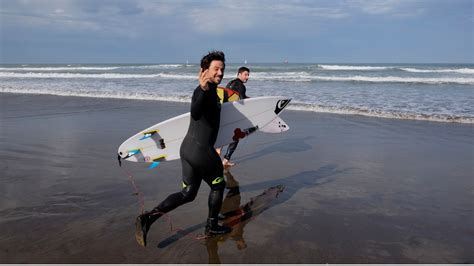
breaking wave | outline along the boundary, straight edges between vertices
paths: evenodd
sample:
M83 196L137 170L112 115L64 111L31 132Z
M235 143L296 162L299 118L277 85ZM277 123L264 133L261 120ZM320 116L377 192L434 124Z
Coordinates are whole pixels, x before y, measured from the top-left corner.
M292 110L328 113L351 115L358 115L374 117L396 119L412 120L416 120L438 122L461 123L470 124L474 124L474 117L462 116L458 116L438 114L435 115L419 113L412 113L392 112L366 109L362 108L346 107L337 107L300 103L296 102L292 102L287 109Z
M293 101L288 108L290 110L316 112L352 115L358 115L383 118L415 120L439 122L459 123L474 124L474 117L466 116L459 116L444 114L434 114L414 113L376 110L372 110L368 108L350 107L338 107L304 103L302 102ZM83 91L46 89L32 88L16 89L15 88L0 88L0 92L7 93L36 94L41 94L63 96L73 96L82 97L105 98L162 101L176 102L191 103L191 96L188 94L176 94L172 95L155 92L144 92L138 93L134 92L114 91Z
M363 76L359 75L353 76L324 76L312 75L307 72L298 72L272 73L261 72L252 74L252 79L256 80L271 81L301 82L322 81L351 82L389 83L407 83L438 84L451 83L458 84L474 84L474 77L409 77L387 76ZM88 78L97 79L132 79L155 78L182 80L193 80L197 79L197 75L185 74L170 74L166 73L148 74L132 74L110 73L91 74L75 73L36 73L30 72L26 73L8 72L0 72L0 78L41 78L49 79L53 78L64 79Z
M48 79L55 78L61 79L82 78L107 79L130 79L153 78L178 79L197 79L197 75L168 74L164 73L150 74L132 74L110 73L91 74L75 73L36 73L30 72L26 73L8 72L0 72L0 78L44 78Z
M86 71L90 70L97 71L107 71L121 69L174 69L186 66L191 66L193 65L171 64L161 64L157 65L127 65L119 66L121 65L111 66L63 66L51 67L47 66L37 67L28 66L20 67L0 67L0 71L43 71L47 72L56 71Z
M392 70L398 70L415 73L449 73L470 74L474 74L474 68L419 68L407 67L385 66L361 66L339 65L317 65L322 69L326 70L345 71L369 71Z

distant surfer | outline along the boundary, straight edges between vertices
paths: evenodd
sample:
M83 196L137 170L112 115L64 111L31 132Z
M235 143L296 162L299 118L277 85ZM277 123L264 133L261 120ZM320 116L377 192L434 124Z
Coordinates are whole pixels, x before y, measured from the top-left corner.
M249 68L245 67L240 67L237 74L237 78L229 82L226 87L231 89L235 91L239 94L240 99L250 98L246 95L246 88L244 84L245 83L247 82L249 78L250 72ZM238 140L237 140L228 145L227 151L222 162L225 167L230 167L235 165L234 163L230 161L232 155L235 151L239 142Z
M223 200L223 193L226 185L223 175L223 166L219 156L214 148L220 124L220 103L216 92L217 86L223 79L225 67L225 54L220 51L211 51L201 59L201 68L199 74L199 85L194 91L191 104L191 117L188 131L180 148L180 153L182 168L182 190L169 196L151 211L144 212L136 218L136 240L141 246L146 246L146 237L151 225L164 214L184 204L194 200L198 192L202 179L211 187L208 201L209 211L205 231L205 235L216 235L230 233L231 227L218 225L218 216Z

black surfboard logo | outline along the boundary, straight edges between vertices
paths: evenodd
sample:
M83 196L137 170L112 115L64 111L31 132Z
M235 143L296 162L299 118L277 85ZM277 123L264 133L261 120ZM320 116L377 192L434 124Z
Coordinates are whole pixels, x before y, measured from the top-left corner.
M280 100L276 103L275 114L277 114L278 115L288 104L291 100L289 99L285 100Z

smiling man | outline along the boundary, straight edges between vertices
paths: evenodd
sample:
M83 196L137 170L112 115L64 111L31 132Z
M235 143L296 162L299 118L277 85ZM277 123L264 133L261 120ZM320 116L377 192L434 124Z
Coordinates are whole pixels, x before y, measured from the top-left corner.
M225 54L220 51L212 51L201 59L201 68L199 74L199 85L193 92L191 107L191 118L189 127L180 149L180 154L182 166L182 190L169 196L155 208L138 216L136 220L136 238L139 245L146 246L146 236L151 224L164 214L184 204L194 200L198 192L202 179L211 187L208 204L209 212L205 231L205 235L213 235L229 233L231 228L218 225L218 216L222 203L225 184L223 176L223 166L214 146L217 137L220 124L220 103L216 92L217 86L223 79L225 67Z

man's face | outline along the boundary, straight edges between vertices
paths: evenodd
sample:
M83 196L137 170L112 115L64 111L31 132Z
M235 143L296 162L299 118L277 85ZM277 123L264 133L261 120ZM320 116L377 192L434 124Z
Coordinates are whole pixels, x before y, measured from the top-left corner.
M238 74L238 78L244 83L246 83L248 81L249 77L249 73L248 71L244 71Z
M208 76L210 80L210 82L217 84L220 84L221 80L222 81L224 74L225 67L223 62L221 61L213 60L210 65L208 73Z

